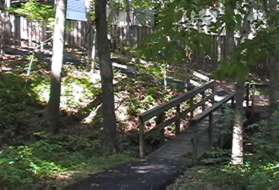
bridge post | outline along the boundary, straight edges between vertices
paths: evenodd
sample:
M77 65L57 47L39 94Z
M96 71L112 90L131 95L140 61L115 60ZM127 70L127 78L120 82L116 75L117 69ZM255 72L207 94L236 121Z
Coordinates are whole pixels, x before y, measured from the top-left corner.
M144 156L144 123L142 119L140 117L139 132L139 154L140 158L143 158Z
M209 146L212 147L212 130L213 118L213 114L212 111L209 115L209 121L208 134Z
M192 120L194 116L193 106L194 104L194 100L195 99L191 98L189 103L190 105L191 112L190 113L190 120Z
M212 87L212 98L211 96L212 105L214 105L215 101L215 86L214 84ZM213 83L215 84L215 82Z
M205 93L204 90L201 94L202 96L202 100L203 102L202 107L202 111L206 110L205 109L205 101L204 103L205 97Z
M180 132L180 125L181 121L180 116L180 106L179 104L176 108L176 114L175 129L175 133L177 136Z
M246 88L246 107L249 107L250 97L249 98L250 92L250 85L251 84L247 83Z
M231 108L234 108L235 97L233 96L231 99Z
M193 128L193 134L192 143L193 147L192 154L192 164L195 165L197 164L198 160L198 136L197 138L198 134L197 135L198 131L198 130L194 123L193 124L191 127Z

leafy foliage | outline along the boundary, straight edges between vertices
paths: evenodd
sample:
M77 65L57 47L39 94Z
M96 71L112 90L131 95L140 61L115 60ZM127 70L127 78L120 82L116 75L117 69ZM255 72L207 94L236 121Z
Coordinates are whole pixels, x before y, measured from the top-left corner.
M26 3L24 3L23 7L19 8L11 8L10 11L21 15L27 16L29 19L34 20L38 20L49 21L54 19L54 10L53 6L49 5L42 4L35 0L30 0Z
M248 142L253 144L253 150L246 153L247 159L243 166L235 166L228 164L220 165L219 161L217 165L204 167L203 165L193 169L191 174L186 175L178 183L176 189L189 189L186 187L193 187L193 189L202 189L209 186L209 185L217 189L226 189L230 188L237 189L247 189L264 190L279 189L279 168L278 157L279 159L278 151L278 119L275 119L273 124L269 125L265 122L259 124L258 131ZM230 155L221 151L214 151L208 153L204 159L206 164L209 159L223 158L228 157L224 160L230 160ZM188 178L194 179L190 182ZM278 118L278 114L273 117Z
M94 173L131 160L132 158L131 153L126 153L109 156L102 154L100 142L76 136L58 136L56 137L47 138L28 145L16 146L18 147L12 146L8 147L0 152L0 179L1 185L10 189L14 189L20 187L20 189L29 189L37 183L37 189L41 189L47 184L53 184L54 187L60 187L70 183L77 177L84 177L90 173ZM59 182L59 177L63 176L67 179L63 183Z

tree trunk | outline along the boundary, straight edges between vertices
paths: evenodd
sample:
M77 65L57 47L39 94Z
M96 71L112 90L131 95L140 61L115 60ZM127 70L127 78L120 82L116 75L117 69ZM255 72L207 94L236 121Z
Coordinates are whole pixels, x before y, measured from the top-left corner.
M5 0L4 8L7 9L11 7L11 0Z
M97 0L95 4L96 18L97 46L98 54L100 65L101 81L102 85L103 105L103 116L104 138L107 150L110 152L114 152L117 150L116 129L116 121L114 101L113 77L112 65L109 45L109 41L107 37L107 27L106 12L106 8L107 0Z
M225 47L225 57L231 57L232 54L234 49L235 49L234 32L235 28L231 22L230 23L230 19L227 23L226 21L226 27L225 25L226 30ZM234 10L235 4L232 2L229 1L225 3L225 13L228 17L232 19L234 15Z
M56 9L56 13L55 26L53 36L53 53L52 57L51 74L51 80L50 95L48 105L48 117L50 125L53 129L54 134L59 132L60 124L59 118L60 112L60 106L61 84L61 73L63 62L64 40L65 18L65 13L66 1L64 0L58 0L57 3Z
M274 57L272 57L269 62L268 65L269 63L270 83L269 85L270 89L269 99L270 103L270 115L271 117L273 113L279 109L279 105L278 107L279 101L279 74L278 76L279 70L279 60Z
M44 52L44 49L46 37L46 23L47 25L46 21L42 21L41 24L41 36L40 47L40 51L43 52Z
M0 34L1 32L0 39L0 56L3 56L4 52L4 32L5 34L4 25L4 15L1 11L0 13Z
M244 82L238 82L236 86L236 106L234 120L233 132L232 145L232 150L231 161L233 165L242 165L243 163L243 114L244 116L243 107L243 95L245 91L244 84Z
M279 74L278 76L279 70L279 58L278 54L279 46L278 44L275 44L275 47L272 49L274 50L271 54L268 65L269 65L270 83L270 92L269 96L270 104L270 115L271 117L273 113L278 110L279 106ZM270 0L268 3L269 10L267 10L268 22L269 27L275 28L277 27L279 23L278 19L274 18L274 14L279 10L276 10L276 9L279 4L277 1L278 0Z
M126 26L126 38L128 48L130 45L131 47L131 41L130 28L131 24L130 11L130 4L129 0L125 0L125 2L126 6L125 4L126 13L127 17L126 18L127 25Z
M243 114L244 116L243 103L243 98L245 91L245 84L243 79L239 79L241 80L237 81L236 88L236 106L234 120L233 132L232 147L232 164L235 165L242 165L243 163L243 154L244 156L243 149L243 125L244 121ZM248 36L251 30L250 24L248 19L253 9L253 1L250 0L249 3L250 7L248 7L248 11L244 17L241 29L240 30L240 37L238 43L238 45L245 42L248 38ZM230 56L233 50L234 49L231 49ZM234 9L230 10L233 11ZM248 102L247 105L248 107Z
M95 57L93 57L93 49L94 39L95 41L93 34L94 36L94 31L93 26L94 24L92 20L91 19L91 14L90 16L91 10L91 1L89 0L87 0L87 12L86 16L87 18L86 37L85 35L86 43L87 55L88 61L88 65L90 65L93 72L94 68L92 68Z
M91 41L92 40L91 55L91 73L94 73L96 69L96 61L97 63L96 57L97 53L96 52L96 45L97 41L96 36L96 31L95 27L92 27L92 37Z

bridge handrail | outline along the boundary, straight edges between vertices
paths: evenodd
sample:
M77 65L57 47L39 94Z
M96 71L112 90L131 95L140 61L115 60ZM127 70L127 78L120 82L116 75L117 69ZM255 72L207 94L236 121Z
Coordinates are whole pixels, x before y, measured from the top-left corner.
M149 120L154 117L160 118L161 116L164 120L162 121L157 125L156 129L165 127L175 122L176 128L176 133L180 133L180 120L185 117L189 113L191 113L191 119L193 116L193 111L198 107L202 106L203 111L204 110L206 101L212 100L214 103L214 87L215 81L209 81L209 82L200 87L199 87L173 99L167 103L157 106L143 113L139 116L139 123L140 121L139 130L140 128L139 135L139 152L141 159L144 155L144 136L145 132L144 128L145 126L145 122ZM176 115L173 117L165 121L164 114L172 108L176 108ZM180 105L185 102L186 102L189 101L190 105L191 106L187 109L183 111L180 110ZM202 96L202 100L199 102L195 104L193 102L193 98L199 94L203 95ZM212 89L212 95L207 96L205 95L205 91L211 89Z
M211 107L207 109L202 113L196 117L191 121L192 126L193 125L197 123L208 116L212 113L216 111L218 109L224 105L222 104L224 104L231 100L234 101L234 96L235 98L236 93L231 93L233 94L228 95L223 99L217 103L215 104ZM233 102L232 103L233 105Z
M142 123L143 122L147 121L150 119L156 116L158 116L175 107L188 100L192 98L198 94L203 92L206 90L214 87L214 81L211 81L200 87L196 88L191 91L184 94L173 99L167 103L157 106L141 114L139 117Z

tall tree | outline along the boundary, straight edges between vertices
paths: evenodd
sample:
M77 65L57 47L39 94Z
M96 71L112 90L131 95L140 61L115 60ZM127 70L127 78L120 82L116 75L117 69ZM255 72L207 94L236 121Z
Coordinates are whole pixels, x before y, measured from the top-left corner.
M244 85L244 81L240 79L240 80L236 81L236 106L234 118L233 132L232 139L232 148L231 161L233 165L239 165L243 164L243 105ZM234 37L235 31L235 23L233 19L236 6L236 1L232 0L227 0L225 3L225 12L227 19L225 25L226 23L226 31L227 35L226 36L229 42L226 47L229 51L227 53L227 57L229 58L228 62L231 62L233 51L235 47Z
M4 19L5 21L4 15L1 11L0 14L0 34L1 32L0 39L0 55L1 57L4 53L4 41L5 29L4 31L5 24Z
M11 0L5 0L4 8L5 7L6 8L10 8L11 6Z
M58 133L59 132L60 124L60 116L59 118L60 112L60 107L61 85L61 74L63 62L64 41L65 19L65 12L66 0L58 0L57 2L56 11L55 26L53 36L53 51L51 69L51 80L50 95L48 105L48 116L49 122L52 128L54 133Z
M107 25L106 10L107 0L96 0L95 4L96 18L96 26L97 48L100 66L101 81L102 85L103 110L103 117L104 137L106 146L109 152L114 152L117 150L116 127L116 121L114 101L113 77L113 73L111 57L110 51L109 42L107 35L108 26Z
M277 7L279 4L277 0L270 0L268 2L267 19L271 35L270 37L277 43L274 43L272 50L270 53L270 57L268 60L268 64L270 79L270 113L271 117L272 115L275 111L279 109L279 74L278 76L279 70L279 57L278 53L279 49L278 40L279 19L279 9L278 11Z
M244 160L243 145L243 128L244 118L243 99L245 91L245 80L247 80L247 75L242 73L242 69L246 67L247 63L247 60L239 59L239 51L236 49L247 41L250 30L250 24L249 17L252 11L252 4L249 0L247 1L226 0L224 3L225 8L225 12L224 17L226 28L226 37L228 42L230 42L225 45L227 50L225 64L229 66L221 72L228 72L225 70L232 70L233 67L235 67L237 72L229 74L229 78L232 78L236 84L235 86L236 96L236 100L234 120L232 142L232 148L231 161L233 165L242 165ZM238 32L240 36L238 40L237 47L235 41L235 34ZM238 11L235 10L238 9Z

